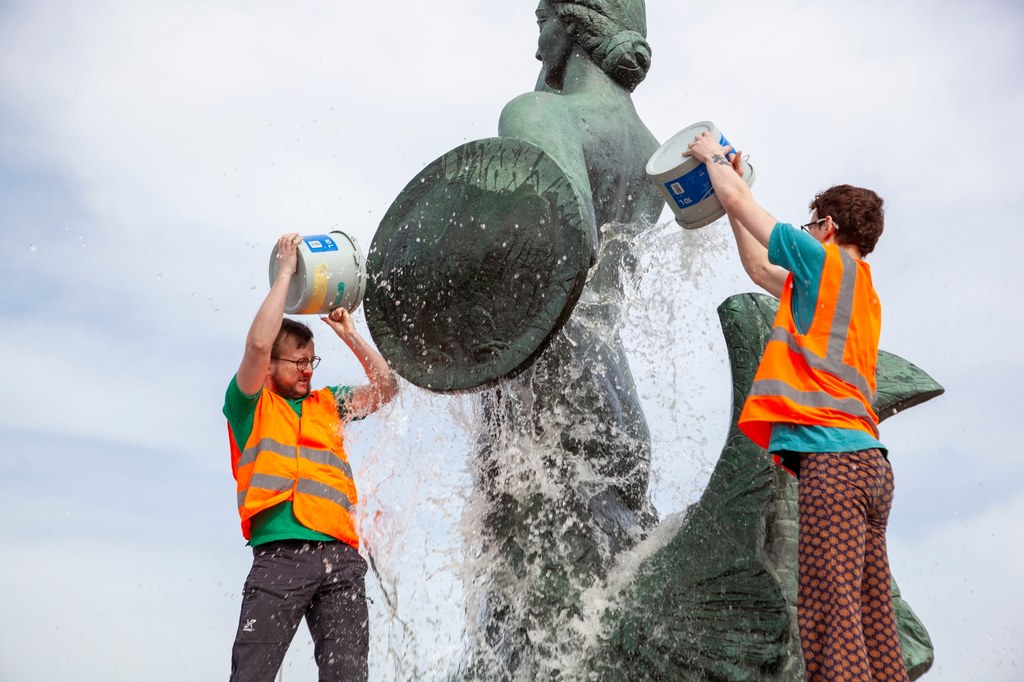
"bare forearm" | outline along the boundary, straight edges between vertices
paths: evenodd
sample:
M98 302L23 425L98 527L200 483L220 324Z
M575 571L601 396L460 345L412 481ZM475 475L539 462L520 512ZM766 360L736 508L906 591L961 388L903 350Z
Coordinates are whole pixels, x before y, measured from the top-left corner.
M785 279L786 272L769 261L767 248L758 242L738 219L730 218L730 224L736 241L737 251L744 269L753 282L775 296L780 298Z
M339 335L349 347L360 362L369 381L371 394L374 398L372 406L367 406L371 411L387 403L397 394L398 388L397 378L385 359L370 343L357 333Z
M278 238L277 245L278 273L268 293L256 314L247 334L245 350L236 377L238 386L245 394L252 395L262 387L270 361L273 345L281 326L284 314L284 308L291 279L297 267L297 245L299 238L298 233L286 233Z
M724 154L715 154L706 165L716 195L729 216L734 222L734 228L737 223L761 246L766 249L775 221L755 201L749 187L735 171L732 165Z
M291 279L296 271L298 262L297 249L300 238L297 233L287 233L280 236L277 241L276 254L278 261L278 271L270 290L256 314L247 336L246 348L248 353L250 349L265 350L268 355L281 326L284 314L284 308Z
M275 281L263 303L262 303L255 316L248 332L246 342L247 348L264 349L269 352L280 329L290 281L291 273L281 273Z
M753 198L748 186L724 153L716 153L705 164L710 179L716 195L727 212L739 209L744 201L752 202Z
M691 142L684 156L690 156L704 163L716 195L731 219L742 225L758 243L767 248L770 236L776 220L755 201L746 182L742 178L742 165L737 153L732 163L727 159L728 147L723 147L705 130Z
M236 374L237 385L246 395L252 395L262 387L271 356L273 344L280 329L284 312L284 307L289 281L279 279L274 284L255 316L246 338L246 344L242 359Z
M762 262L767 262L767 249L756 240L738 219L730 218L730 224L735 240L738 254L745 271L756 281L755 272Z

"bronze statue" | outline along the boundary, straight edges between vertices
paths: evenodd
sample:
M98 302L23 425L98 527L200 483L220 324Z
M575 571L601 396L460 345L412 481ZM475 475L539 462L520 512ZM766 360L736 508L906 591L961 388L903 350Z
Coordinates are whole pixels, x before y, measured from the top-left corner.
M480 436L479 476L489 503L482 528L488 560L477 566L487 593L487 640L476 664L491 674L547 674L547 667L579 648L568 623L581 616L580 595L603 579L614 555L634 545L657 519L647 500L651 439L621 340L623 270L633 267L636 237L658 217L664 203L644 172L646 161L659 145L635 110L630 93L646 77L651 52L645 38L645 8L641 1L578 2L542 0L536 11L540 30L537 54L543 65L541 90L518 96L505 106L499 121L499 136L527 140L549 153L586 199L597 255L581 297L567 321L529 370L483 395L487 427Z

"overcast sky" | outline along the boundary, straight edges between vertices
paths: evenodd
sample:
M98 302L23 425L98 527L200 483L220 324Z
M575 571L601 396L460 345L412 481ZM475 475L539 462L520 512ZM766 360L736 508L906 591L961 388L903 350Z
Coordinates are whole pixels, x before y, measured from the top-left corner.
M464 142L495 135L502 105L533 87L537 73L534 3L499 0L370 3L195 0L0 1L0 418L0 499L4 616L0 621L0 680L226 680L242 582L252 558L239 533L221 404L252 316L266 293L269 252L280 232L346 230L368 247L378 223L403 186L431 160ZM633 97L641 116L661 141L698 120L713 120L757 168L756 197L780 220L804 223L812 194L839 181L874 187L887 201L887 228L870 261L884 308L882 348L916 363L947 388L947 394L882 424L898 484L889 535L894 576L935 640L936 665L925 679L1007 682L1024 679L1024 480L1021 438L1023 194L1020 189L1024 108L1024 11L1017 2L661 2L647 7L653 69ZM471 398L432 397L405 384L400 401L349 431L350 450L365 503L364 534L382 577L370 579L374 679L435 679L458 654L463 639L459 581L462 510L471 489L465 467L473 415ZM722 446L728 422L729 376L715 308L729 294L750 290L722 223L683 235L666 214L644 257L645 276L632 293L625 337L654 436L654 498L662 515L681 510L698 496ZM321 323L312 319L322 362L315 383L358 382L361 370ZM302 627L284 668L286 680L315 680L307 632Z

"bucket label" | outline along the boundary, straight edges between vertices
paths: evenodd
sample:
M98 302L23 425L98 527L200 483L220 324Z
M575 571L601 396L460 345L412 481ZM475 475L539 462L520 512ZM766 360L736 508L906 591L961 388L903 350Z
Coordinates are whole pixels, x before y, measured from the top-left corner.
M696 204L714 193L704 164L701 164L682 176L665 183L665 188L676 203L679 208L686 208Z
M699 203L715 193L708 175L706 165L702 163L692 169L684 175L664 183L665 188L680 209L687 208ZM724 147L730 144L722 134L719 143ZM735 154L731 150L728 155Z
M311 253L317 253L331 251L338 251L338 247L335 241L329 235L311 235L303 237L303 239Z

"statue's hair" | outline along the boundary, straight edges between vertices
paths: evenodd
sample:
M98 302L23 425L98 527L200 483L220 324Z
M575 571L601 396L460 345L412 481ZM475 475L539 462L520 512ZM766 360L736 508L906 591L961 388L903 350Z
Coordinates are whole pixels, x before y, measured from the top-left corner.
M645 78L651 63L651 49L646 40L646 17L644 0L549 0L560 21L565 24L574 41L582 47L605 73L617 83L631 91Z

